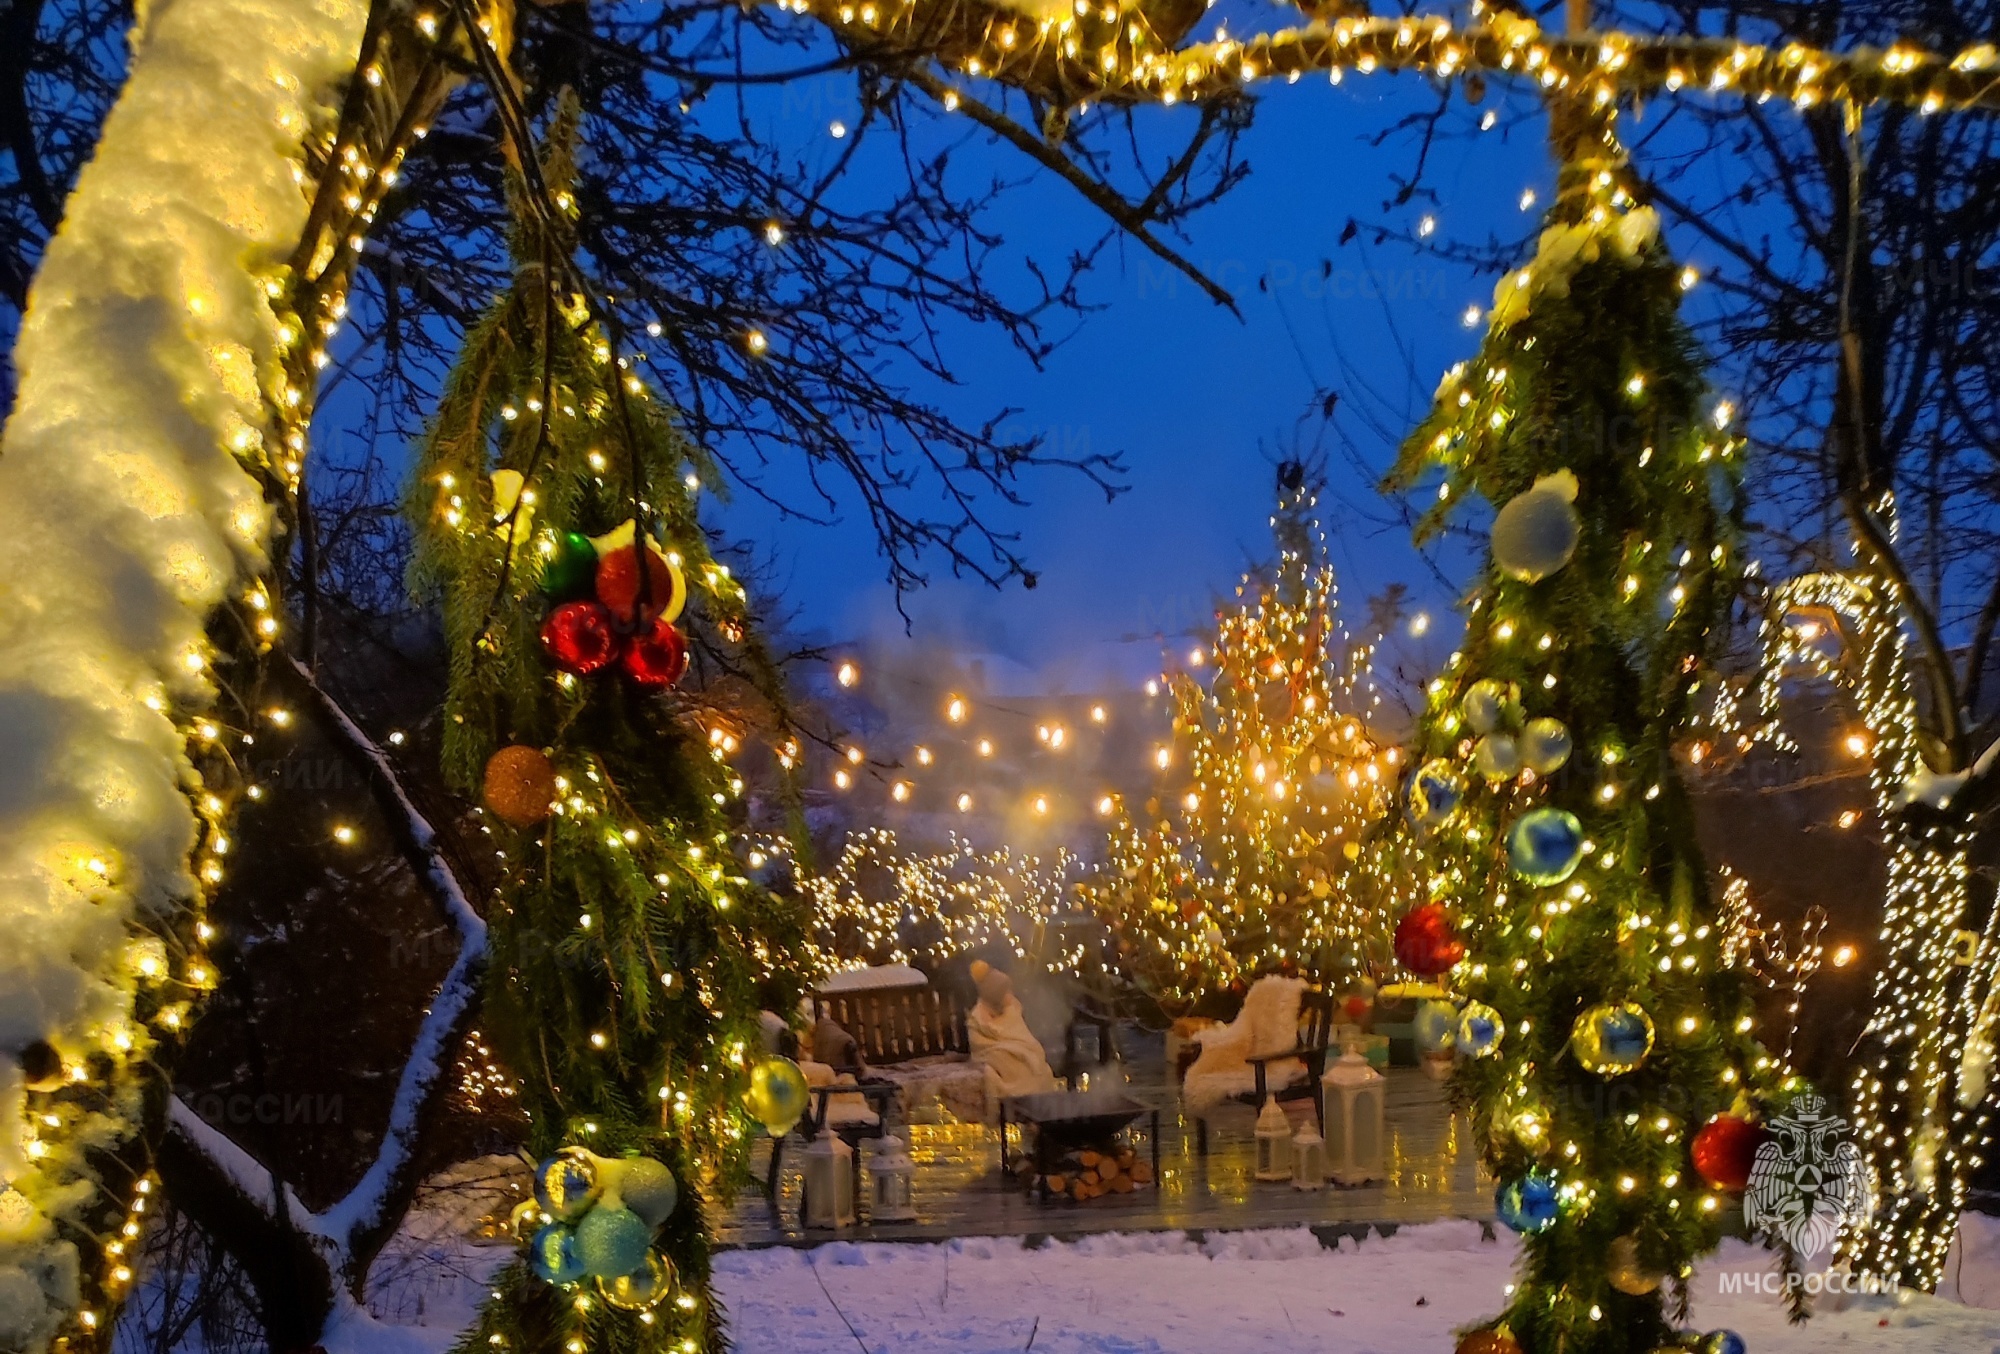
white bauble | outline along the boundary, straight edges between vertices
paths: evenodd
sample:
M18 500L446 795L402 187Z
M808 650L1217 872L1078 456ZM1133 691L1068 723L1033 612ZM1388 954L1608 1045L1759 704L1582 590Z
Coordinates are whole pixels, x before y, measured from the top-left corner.
M1489 678L1474 682L1461 703L1462 714L1474 732L1481 735L1493 733L1518 717L1519 692L1514 684Z
M1573 750L1572 738L1565 725L1558 719L1543 717L1528 722L1520 737L1521 760L1538 775L1551 775L1566 763Z
M1497 514L1492 528L1491 545L1496 566L1510 576L1533 584L1562 569L1573 556L1580 538L1580 519L1574 506L1578 485L1573 473L1564 470L1540 477L1531 488L1510 500Z

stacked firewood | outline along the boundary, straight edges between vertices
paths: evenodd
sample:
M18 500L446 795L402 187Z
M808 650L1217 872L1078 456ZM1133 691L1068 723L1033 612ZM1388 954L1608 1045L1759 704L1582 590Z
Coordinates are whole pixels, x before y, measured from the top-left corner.
M1151 1163L1140 1159L1131 1146L1119 1145L1105 1150L1083 1149L1065 1154L1047 1173L1039 1173L1033 1165L1024 1163L1024 1173L1030 1186L1039 1186L1051 1195L1062 1195L1079 1202L1113 1194L1125 1194L1154 1183Z

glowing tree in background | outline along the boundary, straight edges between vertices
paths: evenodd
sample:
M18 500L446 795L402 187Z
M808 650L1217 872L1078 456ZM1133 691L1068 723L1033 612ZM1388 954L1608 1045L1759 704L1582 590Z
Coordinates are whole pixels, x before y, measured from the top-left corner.
M1279 469L1279 505L1272 521L1279 557L1268 575L1248 574L1237 589L1242 604L1219 614L1208 686L1186 670L1168 678L1175 704L1175 748L1161 750L1161 767L1184 763L1186 785L1179 799L1149 802L1145 822L1124 816L1112 833L1105 882L1094 891L1100 912L1116 932L1125 974L1167 1010L1178 1010L1264 970L1327 971L1385 948L1378 916L1355 888L1359 841L1385 811L1400 754L1380 744L1356 707L1380 705L1368 669L1374 645L1349 641L1336 619L1336 583L1313 512L1318 496L1302 465L1288 461Z
M1684 281L1658 239L1655 213L1637 205L1606 97L1603 121L1556 109L1561 189L1532 262L1501 279L1481 352L1447 374L1432 414L1407 443L1391 482L1406 489L1435 469L1444 472L1421 538L1476 494L1495 506L1488 568L1470 600L1463 649L1432 686L1412 758L1408 816L1416 842L1402 864L1424 895L1416 910L1455 923L1468 953L1451 975L1468 1003L1456 1033L1465 1059L1456 1088L1470 1101L1503 1221L1525 1234L1520 1281L1499 1324L1531 1352L1652 1351L1673 1336L1662 1291L1671 1288L1677 1313L1693 1260L1716 1244L1732 1190L1744 1186L1754 1117L1797 1088L1755 1042L1748 974L1728 965L1674 752L1738 578L1736 443L1725 431L1730 411L1709 404L1694 341L1676 312Z
M614 324L592 310L573 266L565 124L547 166L526 165L514 287L468 335L413 478L408 507L418 538L417 578L439 589L452 663L444 723L447 776L482 802L498 858L485 1029L521 1082L539 1174L527 1262L508 1268L463 1348L689 1350L714 1346L720 1321L709 1299L705 1208L741 1178L752 1134L743 1112L760 1007L791 1008L800 985L788 967L804 942L795 912L751 884L737 863L732 813L744 786L706 735L713 722L700 694L675 690L689 667L689 636L755 665L743 590L710 555L682 476L712 468L632 370Z

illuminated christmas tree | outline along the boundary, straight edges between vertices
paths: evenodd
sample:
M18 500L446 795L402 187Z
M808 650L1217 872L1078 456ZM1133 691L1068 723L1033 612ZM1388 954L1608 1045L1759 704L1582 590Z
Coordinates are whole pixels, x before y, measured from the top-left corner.
M1558 110L1561 189L1532 262L1502 279L1480 353L1447 374L1432 414L1407 443L1392 482L1403 488L1442 470L1420 537L1479 496L1494 506L1488 567L1469 602L1463 648L1433 685L1413 751L1403 872L1424 896L1407 918L1398 957L1421 973L1448 973L1466 1004L1453 1032L1463 1056L1456 1088L1471 1104L1502 1220L1525 1235L1520 1279L1486 1347L1573 1354L1651 1350L1671 1342L1693 1259L1713 1247L1749 1171L1756 1120L1801 1090L1755 1042L1748 976L1728 963L1675 754L1739 576L1737 444L1705 387L1694 339L1676 312L1686 281L1658 239L1655 213L1634 203L1629 168L1606 122Z
M1350 641L1336 620L1336 583L1313 512L1318 495L1301 464L1287 461L1279 470L1279 504L1271 521L1279 553L1270 570L1246 576L1237 589L1240 604L1218 613L1215 637L1200 662L1167 678L1175 708L1173 747L1159 749L1160 768L1178 771L1175 791L1148 802L1143 819L1126 813L1112 832L1106 881L1094 892L1100 912L1118 935L1125 974L1167 1010L1178 1011L1266 970L1330 973L1384 948L1382 928L1352 869L1363 836L1385 811L1400 754L1379 744L1360 711L1375 693L1368 667L1374 645Z

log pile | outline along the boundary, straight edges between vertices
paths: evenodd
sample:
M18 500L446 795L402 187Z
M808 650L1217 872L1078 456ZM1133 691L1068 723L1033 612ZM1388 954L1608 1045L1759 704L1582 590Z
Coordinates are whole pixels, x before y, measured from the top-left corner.
M1103 1150L1085 1148L1066 1153L1044 1171L1029 1162L1023 1162L1020 1169L1029 1188L1038 1187L1049 1195L1061 1195L1077 1202L1083 1202L1110 1194L1126 1194L1154 1184L1151 1162L1141 1159L1131 1146L1120 1144Z

